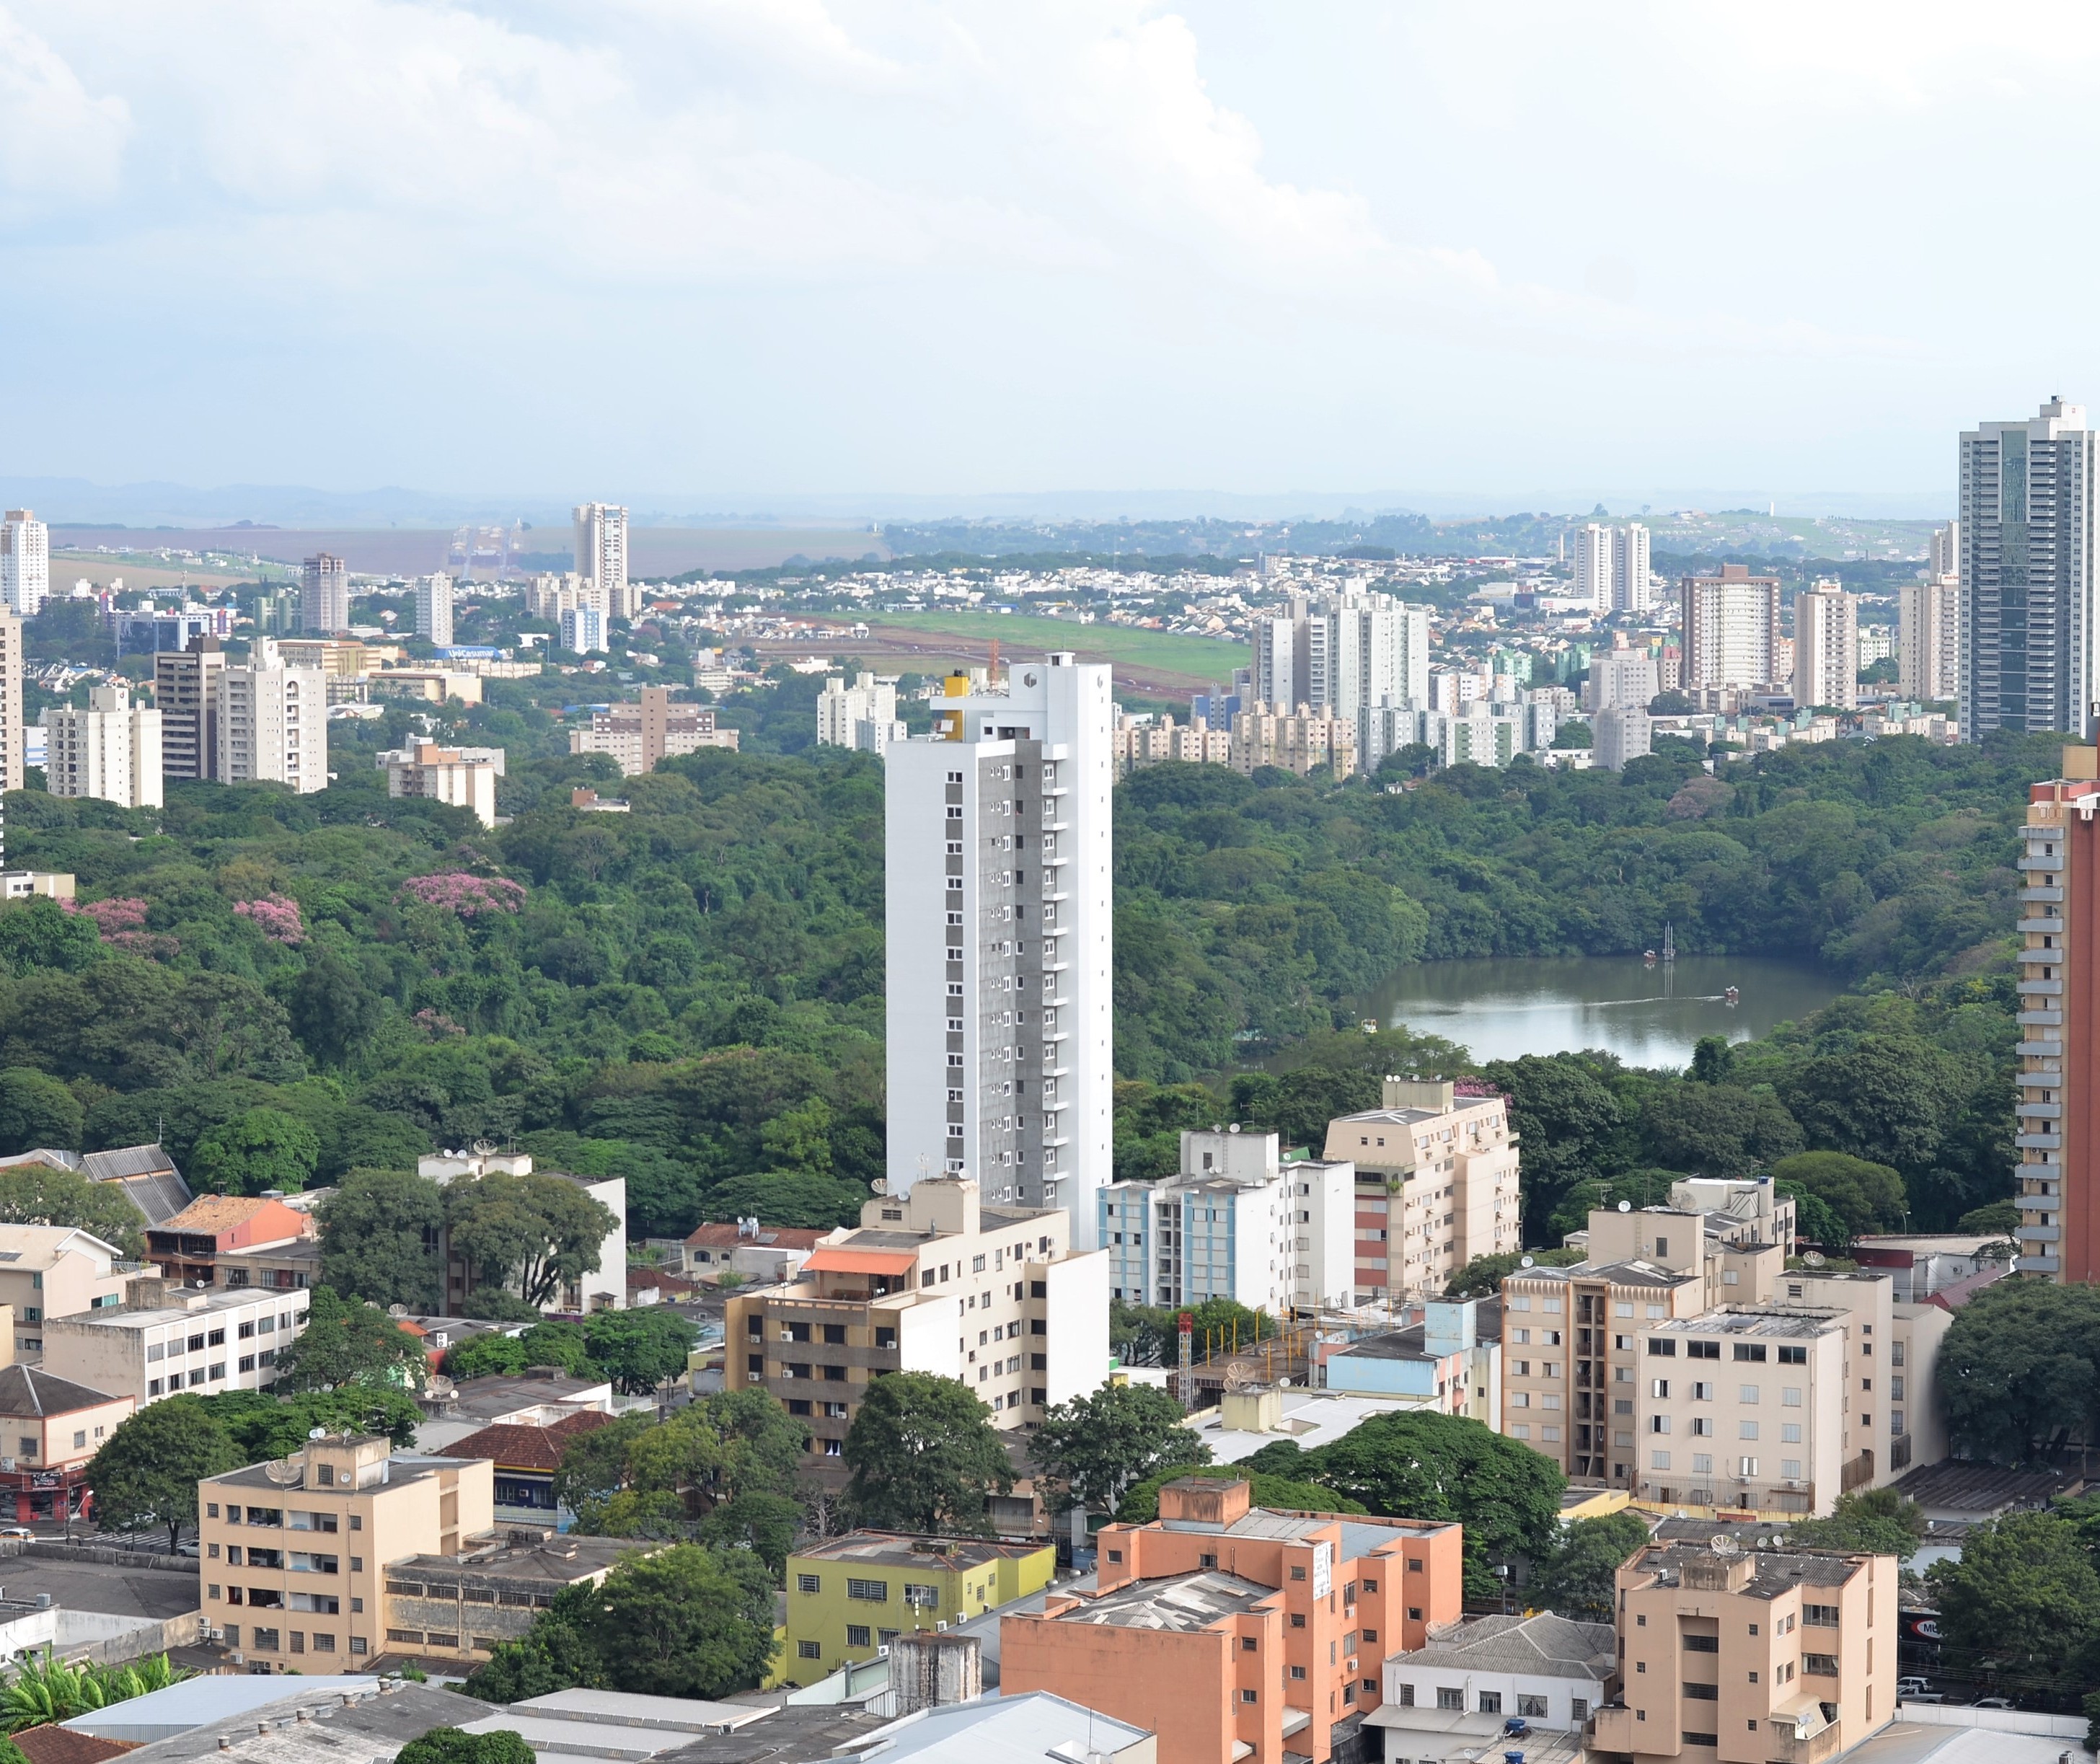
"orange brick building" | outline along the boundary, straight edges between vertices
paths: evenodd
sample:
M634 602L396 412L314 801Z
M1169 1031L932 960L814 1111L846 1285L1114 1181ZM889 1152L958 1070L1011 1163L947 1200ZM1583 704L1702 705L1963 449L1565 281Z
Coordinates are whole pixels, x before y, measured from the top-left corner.
M1430 1625L1457 1621L1462 1603L1462 1531L1459 1524L1253 1509L1248 1483L1189 1476L1161 1489L1159 1519L1145 1526L1111 1525L1099 1533L1098 1591L1092 1595L1053 1594L1040 1613L1008 1616L1000 1625L1001 1694L1044 1690L1156 1732L1161 1764L1283 1764L1287 1753L1322 1764L1381 1699L1381 1664L1387 1653L1422 1647Z

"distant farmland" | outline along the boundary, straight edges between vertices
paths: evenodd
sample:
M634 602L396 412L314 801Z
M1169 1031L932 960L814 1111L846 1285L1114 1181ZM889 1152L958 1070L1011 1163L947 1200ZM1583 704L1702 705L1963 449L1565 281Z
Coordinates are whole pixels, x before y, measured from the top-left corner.
M870 637L864 640L822 643L786 641L754 646L771 653L798 656L814 653L854 656L889 671L936 672L942 663L982 664L996 638L1004 659L1031 658L1052 650L1073 650L1083 661L1112 663L1115 686L1126 691L1171 697L1228 684L1235 668L1246 664L1249 651L1244 644L1175 633L1020 615L929 611L869 619Z

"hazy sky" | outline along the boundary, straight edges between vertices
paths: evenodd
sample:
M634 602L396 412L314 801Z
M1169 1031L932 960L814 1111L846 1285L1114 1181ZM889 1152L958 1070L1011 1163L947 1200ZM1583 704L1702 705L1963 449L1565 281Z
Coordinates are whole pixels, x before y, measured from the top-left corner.
M758 507L765 496L1060 491L1360 492L1380 500L1478 492L1485 501L1863 492L1907 502L1949 493L1957 430L2062 394L2100 405L2090 95L2100 63L2100 8L1819 0L1635 4L1095 0L0 0L1 474L684 496L696 507Z

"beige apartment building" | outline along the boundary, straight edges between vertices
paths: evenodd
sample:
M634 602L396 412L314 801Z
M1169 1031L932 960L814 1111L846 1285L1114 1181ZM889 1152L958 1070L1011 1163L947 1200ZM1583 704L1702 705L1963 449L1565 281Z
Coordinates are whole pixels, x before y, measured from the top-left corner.
M843 1440L871 1381L891 1370L919 1371L960 1379L986 1403L1000 1428L1039 1421L1046 1407L1093 1391L1108 1373L1109 1257L1102 1251L1074 1252L1067 1211L983 1206L976 1181L958 1175L922 1177L905 1197L877 1197L863 1206L861 1229L814 1250L792 1281L732 1296L726 1311L728 1386L764 1388L811 1428L810 1467L842 1473Z
M1277 767L1304 776L1318 766L1329 765L1338 779L1354 774L1357 764L1357 726L1353 718L1341 717L1324 705L1317 708L1301 703L1294 713L1286 704L1256 703L1236 715L1229 739L1229 763L1237 770L1249 775L1261 767Z
M1824 1764L1862 1741L1893 1718L1896 1699L1899 1566L1896 1558L1742 1548L1734 1546L1651 1545L1617 1570L1620 1700L1598 1709L1590 1724L1588 1757L1601 1764L1643 1764L1683 1758L1724 1764Z
M504 1641L519 1639L562 1587L602 1578L622 1558L653 1547L620 1540L563 1537L539 1529L494 1532L493 1462L392 1452L384 1435L336 1435L308 1441L291 1456L201 1481L198 1505L202 1610L239 1662L256 1669L325 1674L378 1670L386 1660L426 1660L435 1669L470 1672Z
M1503 1283L1503 1432L1553 1458L1574 1483L1620 1488L1655 1507L1803 1515L1828 1514L1840 1493L1890 1484L1909 1468L1945 1456L1944 1426L1932 1387L1939 1349L1952 1315L1932 1305L1897 1303L1892 1280L1882 1272L1787 1269L1780 1237L1791 1228L1768 1184L1677 1184L1670 1207L1595 1211L1582 1239L1588 1259L1569 1268L1520 1269Z
M737 730L717 728L712 708L671 701L668 687L642 687L638 700L620 702L593 712L589 727L571 731L571 752L576 753L601 752L611 755L625 775L648 774L664 757L683 756L711 746L736 750L739 738Z
M1522 1246L1518 1192L1518 1137L1509 1127L1506 1098L1466 1090L1450 1080L1418 1081L1387 1077L1380 1109L1330 1121L1323 1155L1329 1162L1352 1162L1356 1167L1356 1294L1359 1302L1441 1297L1452 1276L1476 1256L1509 1252Z
M386 772L390 798L419 798L469 809L485 828L495 825L496 801L496 783L504 772L505 750L499 748L448 748L426 741L412 748L382 752L376 764Z

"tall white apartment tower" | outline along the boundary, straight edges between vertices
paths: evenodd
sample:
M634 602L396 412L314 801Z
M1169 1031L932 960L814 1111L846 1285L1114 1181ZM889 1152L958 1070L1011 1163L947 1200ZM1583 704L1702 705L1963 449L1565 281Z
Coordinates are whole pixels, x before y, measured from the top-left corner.
M1611 530L1610 609L1618 612L1648 611L1653 602L1651 590L1651 547L1649 530L1642 523L1635 523Z
M1936 702L1956 697L1959 669L1960 588L1958 572L1949 571L1900 586L1899 599L1899 686L1904 697Z
M2097 439L2081 408L2053 398L2031 421L1986 422L1960 438L1957 506L1961 625L1959 692L1961 736L1972 741L1995 729L2065 731L2083 739L2091 734L2100 706L2100 671L2096 666L2095 599Z
M1039 662L1013 662L1000 690L973 693L960 677L935 704L935 733L892 743L886 756L888 1192L902 1194L922 1175L964 1172L979 1182L986 1204L1063 1208L1077 1247L1096 1246L1098 1191L1111 1180L1113 716L1110 668L1054 652Z
M254 644L248 666L222 668L211 679L216 701L217 778L228 783L268 781L285 783L302 794L327 787L326 679L321 670L286 668L279 659L276 641L260 637Z
M1578 528L1574 536L1574 592L1576 598L1586 600L1593 611L1601 615L1612 611L1612 529L1592 521Z
M415 585L416 633L435 646L444 648L453 643L452 617L453 583L450 576L439 573L417 579Z
M157 708L134 705L126 684L90 688L87 708L51 707L44 711L42 721L47 734L46 778L49 793L54 796L102 799L130 808L162 805L163 761L161 713Z
M24 634L22 622L11 610L0 609L0 790L19 790L25 787L25 735L23 716Z
M28 509L10 509L0 523L0 598L7 611L24 619L35 618L50 593L48 528Z
M302 562L300 619L302 632L311 634L324 634L346 631L350 625L350 598L346 567L343 559L325 553L306 558Z
M606 611L608 618L632 619L638 610L638 594L629 587L628 509L623 506L593 503L576 506L573 514L576 571L579 576L597 581L606 595Z
M1849 710L1856 707L1858 664L1857 598L1833 581L1820 580L1795 599L1793 698L1798 707L1826 706Z

